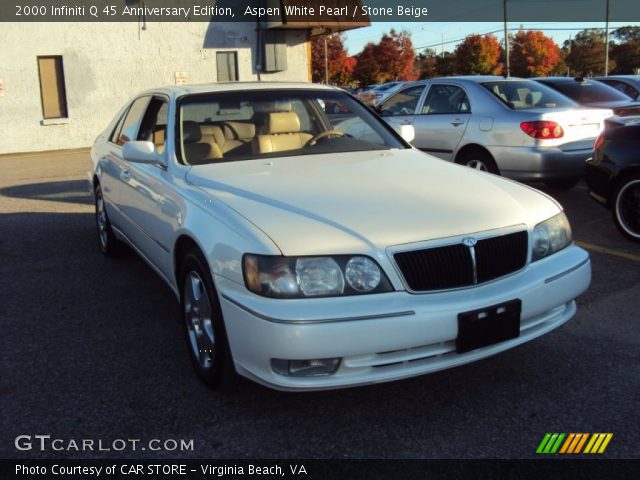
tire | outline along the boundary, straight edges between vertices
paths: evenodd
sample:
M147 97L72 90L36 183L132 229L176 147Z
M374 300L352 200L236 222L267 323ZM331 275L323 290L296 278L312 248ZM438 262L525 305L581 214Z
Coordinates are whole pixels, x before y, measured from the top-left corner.
M576 178L571 178L549 179L544 181L545 185L551 190L556 192L560 192L569 190L576 186L580 182L580 177L574 177Z
M201 252L197 249L192 249L184 257L180 271L181 307L183 323L189 354L195 371L204 384L213 389L224 389L229 387L238 379L234 368L218 297L214 286L208 265Z
M615 189L613 200L612 216L615 224L622 234L632 241L640 243L640 175L635 175L624 179Z
M94 192L95 214L96 227L99 251L106 257L115 257L120 253L122 245L113 232L111 224L106 211L106 206L100 185L98 184L95 188Z
M456 163L462 165L478 170L488 172L493 174L500 175L499 170L492 156L486 151L478 149L468 150L462 154L456 159Z

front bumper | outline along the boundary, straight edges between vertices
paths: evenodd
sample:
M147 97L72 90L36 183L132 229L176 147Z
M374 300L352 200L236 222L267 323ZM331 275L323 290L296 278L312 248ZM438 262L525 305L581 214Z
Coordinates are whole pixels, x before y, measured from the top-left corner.
M583 177L585 172L585 160L593 154L593 149L565 150L555 147L544 148L532 147L491 147L490 150L502 175L520 181L536 181L550 179L575 178Z
M429 294L411 294L406 292L339 298L280 300L263 298L248 293L243 287L221 277L216 278L229 341L236 369L240 374L270 387L283 390L316 390L340 388L396 380L441 370L481 359L526 342L560 326L576 313L574 299L588 288L591 274L589 256L585 251L574 245L548 258L529 265L522 271L509 277L472 288ZM517 338L461 354L456 353L457 314L505 302L514 299L522 300L521 331ZM338 371L332 375L313 377L294 377L277 374L271 368L270 359L314 359L342 357Z

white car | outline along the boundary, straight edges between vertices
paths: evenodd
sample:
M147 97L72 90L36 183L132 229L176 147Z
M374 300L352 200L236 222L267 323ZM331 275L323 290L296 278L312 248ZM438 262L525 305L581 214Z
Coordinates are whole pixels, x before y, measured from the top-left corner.
M364 106L339 89L305 84L238 83L200 86L174 86L147 91L130 100L93 144L89 179L95 198L99 249L108 256L116 253L120 242L126 242L148 262L180 300L190 355L198 375L210 386L224 386L238 374L281 390L320 390L391 381L432 372L479 360L536 338L560 326L576 313L576 299L590 284L590 256L573 243L569 224L559 204L544 194L504 178L441 161L415 149ZM322 106L332 102L341 104L341 115L326 115Z

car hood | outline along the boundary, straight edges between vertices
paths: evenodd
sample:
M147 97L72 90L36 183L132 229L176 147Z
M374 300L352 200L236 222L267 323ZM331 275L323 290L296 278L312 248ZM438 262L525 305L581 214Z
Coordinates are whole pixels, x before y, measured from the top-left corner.
M284 255L302 255L377 252L390 246L484 231L521 224L531 226L559 212L557 204L540 192L494 175L451 164L414 150L406 149L285 157L210 164L192 167L187 174L187 180L236 211L270 236Z

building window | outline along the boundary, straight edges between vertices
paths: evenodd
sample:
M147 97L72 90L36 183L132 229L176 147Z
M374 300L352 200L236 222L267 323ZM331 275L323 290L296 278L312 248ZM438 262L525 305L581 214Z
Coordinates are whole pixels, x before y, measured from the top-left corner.
M38 63L43 114L44 119L64 118L68 117L65 86L62 56L46 56L38 57Z
M224 82L237 81L238 79L237 52L216 52L217 76L217 82Z

